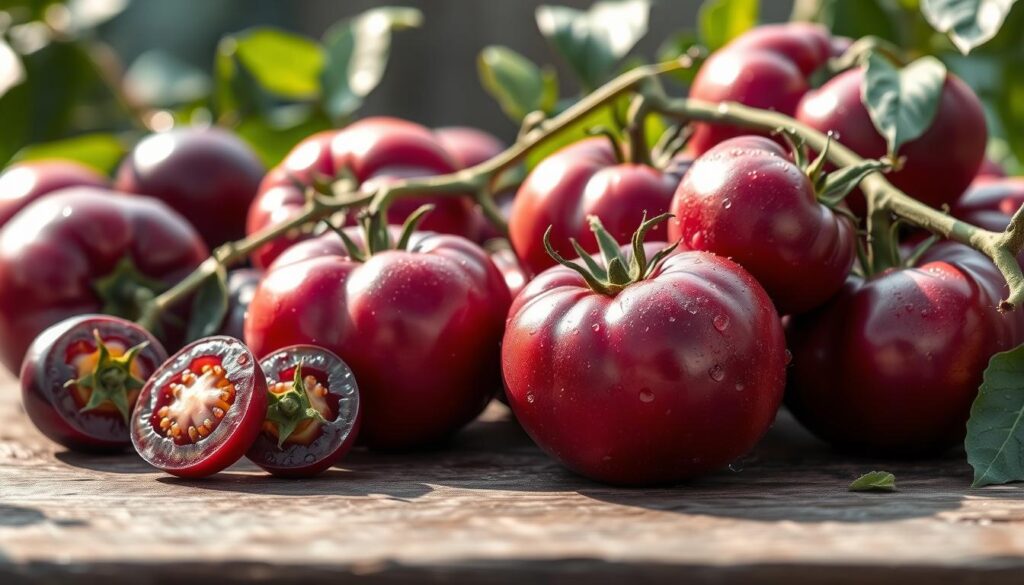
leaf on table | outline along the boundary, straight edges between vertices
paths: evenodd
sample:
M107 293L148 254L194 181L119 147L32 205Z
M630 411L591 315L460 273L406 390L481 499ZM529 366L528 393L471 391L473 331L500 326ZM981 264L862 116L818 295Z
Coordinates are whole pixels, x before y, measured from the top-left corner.
M875 127L886 140L890 156L895 156L902 145L919 137L931 126L937 112L947 73L945 65L936 58L929 56L920 58L899 70L886 58L876 53L872 53L867 56L865 76L860 98L867 109Z
M852 482L849 486L849 491L886 491L890 492L896 490L895 477L893 473L882 471L872 471L861 476Z
M994 38L999 31L1016 0L921 0L921 10L926 20L938 31L947 35L956 47L965 55L975 48Z
M1024 480L1024 344L1014 349L993 355L984 373L983 382L972 406L968 422L965 444L968 460L974 471L973 487Z

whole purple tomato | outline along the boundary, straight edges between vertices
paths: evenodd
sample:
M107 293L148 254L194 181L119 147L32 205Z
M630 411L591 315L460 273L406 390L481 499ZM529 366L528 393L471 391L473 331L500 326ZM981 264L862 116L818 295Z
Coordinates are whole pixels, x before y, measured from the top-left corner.
M251 148L233 133L217 128L184 128L150 135L139 142L120 166L115 185L119 191L151 196L159 199L186 218L198 231L211 249L226 242L244 237L246 213L256 194L265 169Z
M0 227L7 223L17 212L45 194L69 187L84 186L103 188L109 187L109 180L91 168L72 161L54 159L17 163L10 166L0 174Z
M642 232L633 238L641 253L635 256L632 247L605 246L602 258L553 267L538 275L513 301L502 346L502 363L509 404L522 426L543 449L568 468L592 479L616 485L668 484L718 469L747 453L770 427L782 399L786 362L782 325L769 297L749 273L728 259L704 252L671 252L673 245L661 243L663 250L650 259L651 243L644 246Z

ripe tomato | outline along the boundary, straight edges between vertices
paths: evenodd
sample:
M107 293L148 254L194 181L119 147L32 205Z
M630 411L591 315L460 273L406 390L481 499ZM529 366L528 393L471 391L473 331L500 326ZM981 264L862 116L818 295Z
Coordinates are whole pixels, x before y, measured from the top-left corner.
M256 288L262 276L262 271L244 268L233 270L228 274L227 284L228 296L228 310L218 334L234 337L242 340L244 336L244 320Z
M331 233L295 245L278 258L262 280L251 303L245 327L245 339L259 357L291 344L313 344L334 352L350 365L359 383L364 412L360 440L373 448L396 449L416 447L444 439L480 413L500 383L498 363L500 337L510 297L502 276L481 248L464 238L448 235L415 234L406 250L380 250L361 261L353 257L336 234ZM356 229L345 230L356 243L363 241Z
M818 310L791 318L787 325L788 342L793 353L786 402L799 421L825 441L845 450L888 455L902 455L938 452L963 439L966 420L990 357L1023 341L1020 315L1000 313L996 308L1005 291L1004 279L986 257L959 244L943 243L932 248L915 268L891 269L866 280L853 275L838 294Z
M690 249L707 251L733 259L749 271L764 287L782 314L803 312L823 303L843 286L855 256L855 230L849 219L835 213L816 199L815 188L805 172L790 161L785 151L772 140L758 136L745 136L726 140L696 159L677 189L670 210L676 216L669 223L668 240L681 242Z
M133 323L114 317L99 315L84 315L67 319L47 329L34 340L23 361L20 376L23 404L26 412L36 427L50 439L71 449L85 451L120 450L130 445L128 422L140 390L147 379L168 356L162 346L150 333Z
M679 252L630 275L643 275L605 290L594 289L576 270L556 265L537 276L513 302L502 346L502 363L509 404L526 431L547 452L576 473L611 484L634 485L671 483L722 467L749 451L768 429L782 400L785 373L785 348L781 322L767 294L748 272L728 259L704 252ZM619 254L621 259L632 257L631 250L624 246ZM604 267L610 266L606 252Z
M499 139L484 131L469 127L445 127L435 129L434 134L456 161L460 168L468 168L486 161L500 154L506 147ZM472 239L480 244L489 240L503 237L501 233L489 222L478 207L474 207L474 221L476 225ZM515 194L515 189L509 189L493 195L495 202L507 221Z
M299 345L275 351L261 360L260 365L268 379L269 404L262 430L247 453L249 459L272 474L283 477L312 477L331 467L351 449L358 433L361 416L361 405L355 379L349 367L335 354L319 347Z
M1024 205L1024 177L992 178L978 180L966 191L952 207L952 214L958 218L983 228L995 231L1002 231L1006 229L1013 214Z
M95 188L77 187L53 193L28 206L0 230L0 359L9 370L16 371L30 343L44 329L68 317L93 313L106 313L132 320L138 318L142 303L184 277L206 259L208 252L200 237L188 222L161 202L150 198L125 196ZM157 336L172 347L181 333L181 314L165 321Z
M983 160L987 140L986 123L981 103L970 88L954 75L948 74L933 124L920 137L903 145L897 154L906 158L903 169L887 174L887 178L897 187L928 205L938 208L945 204L953 204L975 177ZM840 142L866 158L882 158L887 152L885 141L875 128L860 98L865 70L861 67L844 72L807 94L801 102L796 115L799 120L823 132L834 131ZM863 197L858 192L846 198L851 210L861 216L866 211Z
M55 159L17 163L10 166L0 175L0 227L7 223L17 212L45 194L62 189L75 186L85 186L101 188L109 187L109 180L90 168L75 162Z
M574 237L588 253L598 250L597 242L587 226L586 216L593 215L600 217L613 237L620 242L628 241L635 228L641 221L643 214L656 215L667 211L680 177L643 164L619 163L610 141L600 138L591 138L570 145L556 152L536 166L519 189L513 204L510 220L510 240L515 251L529 271L536 273L556 263L546 252L542 242L545 231L552 225L552 240L558 252L564 255L575 255L569 239ZM665 227L659 226L648 234L648 239L665 240Z
M245 232L245 215L255 195L265 170L261 162L247 144L230 132L215 128L183 128L151 135L139 142L120 166L115 185L119 191L151 196L161 200L192 223L210 248L241 238Z
M829 34L823 26L802 23L760 26L742 35L712 55L701 67L690 89L690 97L716 103L731 101L754 107L775 110L791 116L796 110L798 103L810 87L808 79L810 74L826 63L832 52ZM688 147L693 154L699 155L726 139L744 134L749 134L749 130L718 124L699 123L694 126L694 132Z
M240 340L224 336L216 336L199 340L187 346L164 363L151 377L142 390L130 423L131 441L139 455L154 467L181 477L205 477L225 469L243 456L256 439L267 413L268 390L265 376L253 355Z

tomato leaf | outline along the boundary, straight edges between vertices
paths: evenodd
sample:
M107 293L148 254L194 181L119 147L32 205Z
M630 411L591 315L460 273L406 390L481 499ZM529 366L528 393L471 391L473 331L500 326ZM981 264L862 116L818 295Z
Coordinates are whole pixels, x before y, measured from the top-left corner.
M984 373L983 382L972 406L968 422L965 444L968 460L974 471L973 487L1024 480L1024 344L1014 349L993 355Z
M860 98L868 111L875 127L886 140L890 156L894 156L902 145L919 137L930 127L938 108L946 77L946 67L938 59L929 56L920 58L901 70L895 68L885 57L872 53L867 58L865 77Z
M320 96L320 76L325 60L325 54L322 47L308 38L272 28L258 28L225 38L221 43L221 52L235 56L238 64L244 67L262 89L277 97L295 100L311 100Z
M25 78L25 70L21 60L11 47L0 37L0 96L2 96L11 88L23 82Z
M759 14L759 0L705 0L698 13L698 27L700 39L709 50L717 50L736 37L757 25Z
M946 34L957 48L965 55L975 48L992 39L999 31L1016 0L921 0L921 11L929 23L938 31Z
M512 119L518 123L529 113L536 110L550 112L558 98L558 84L554 71L546 69L542 70L529 60L511 49L499 46L489 46L482 50L478 58L478 72L483 86L498 102L504 112Z
M193 341L216 333L221 325L228 309L228 294L226 270L220 265L216 272L205 279L195 294L186 333L188 341Z
M849 491L895 491L896 489L894 474L883 471L872 471L861 476L849 485Z
M364 98L381 82L389 57L392 32L421 26L423 14L415 8L391 7L382 7L369 10L353 18L342 21L333 26L324 34L323 41L326 52L326 64L320 77L324 96L324 107L331 117L337 120L347 117L360 107Z
M252 147L267 169L276 166L297 143L316 132L332 127L331 122L325 114L306 104L295 104L287 106L280 106L262 115L245 117L235 128L235 132Z
M21 149L14 157L13 161L21 161L45 159L63 159L72 160L93 168L106 175L110 175L127 151L123 143L114 135L102 133L93 133L51 142L32 144Z
M899 4L885 0L815 0L804 2L798 0L794 5L792 20L816 22L825 25L833 34L859 39L866 36L875 36L897 44L901 41L899 26L905 15L901 10Z
M126 92L134 99L146 105L161 108L168 108L201 100L209 95L211 84L209 76L203 71L164 51L153 50L140 54L126 71L123 82Z
M650 9L650 0L608 0L594 3L587 11L561 6L541 6L537 8L536 19L539 30L557 52L566 62L586 89L596 88L614 74L616 63L627 54L647 32Z

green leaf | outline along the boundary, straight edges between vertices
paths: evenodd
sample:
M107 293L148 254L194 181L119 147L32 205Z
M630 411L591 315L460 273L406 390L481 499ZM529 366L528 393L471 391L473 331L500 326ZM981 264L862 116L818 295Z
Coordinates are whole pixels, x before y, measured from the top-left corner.
M896 69L887 59L877 54L872 54L868 56L861 98L877 130L886 139L889 155L895 155L902 144L912 141L920 136L930 127L937 111L946 77L946 67L938 59L929 56L920 58L901 70Z
M966 56L974 48L987 42L996 36L1016 0L921 0L921 10L924 16L937 31L947 34L955 46Z
M126 72L123 81L125 91L135 100L155 108L169 108L202 100L209 96L211 88L211 81L209 76L201 70L164 51L152 50L144 53L135 59Z
M124 145L115 135L103 133L95 133L49 142L32 144L21 149L14 157L13 161L21 161L47 159L64 159L76 161L93 168L106 175L111 174L127 151Z
M891 1L881 0L814 0L804 1L799 0L794 4L793 19L823 24L835 35L846 36L857 39L867 36L875 36L899 45L901 38L899 26L905 18L905 13Z
M321 80L324 96L324 106L329 115L336 120L349 116L362 105L362 100L379 84L388 62L392 32L421 26L423 14L415 8L391 7L382 7L369 10L353 18L339 22L325 33L323 40L326 51L326 64L321 75Z
M262 115L244 117L233 130L243 139L250 144L267 169L277 165L298 142L315 133L332 127L331 122L324 113L311 106L303 104L280 106Z
M0 37L0 97L13 87L22 83L25 79L25 70L21 60L11 47Z
M235 122L248 116L263 114L273 108L275 101L246 67L241 62L238 52L238 43L235 37L229 36L223 38L218 45L215 60L215 102L220 118Z
M849 485L849 491L895 491L896 489L894 474L883 471L872 471L861 476Z
M529 113L536 110L550 112L557 100L558 94L557 78L552 70L542 70L525 57L505 47L497 46L489 46L482 50L478 58L478 70L482 85L498 102L505 114L518 123Z
M698 25L700 39L707 48L713 51L719 49L738 36L757 25L759 14L759 0L705 0L698 13Z
M588 129L604 127L614 132L619 125L615 113L616 108L623 108L628 101L628 97L623 97L606 107L597 109L564 129L556 135L545 141L543 145L533 149L526 157L526 167L528 171L533 169L542 160L558 150L568 145L590 137Z
M609 0L595 3L586 11L560 6L539 6L536 12L536 22L541 33L564 59L586 89L595 88L609 79L615 72L615 64L627 54L647 32L650 9L650 0Z
M325 61L325 53L321 46L308 38L272 28L257 28L224 39L221 43L222 50L237 57L237 62L247 70L260 87L276 97L296 100L313 100L320 96L320 77Z
M186 333L188 342L215 334L219 329L228 310L228 296L226 272L223 267L218 267L218 271L206 278L195 294Z
M700 44L696 34L690 31L683 31L669 37L662 43L657 52L657 59L661 62L673 60L688 52L694 47ZM675 79L685 84L690 84L695 77L698 69L697 67L692 67L679 70L669 74Z
M972 406L967 426L965 445L968 461L974 470L973 487L1024 480L1024 344L1012 350L995 354L991 359L983 375L983 382Z

